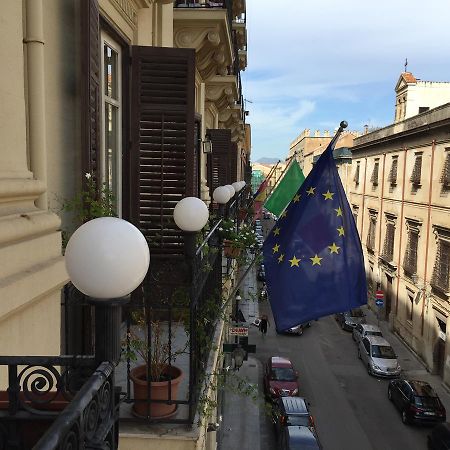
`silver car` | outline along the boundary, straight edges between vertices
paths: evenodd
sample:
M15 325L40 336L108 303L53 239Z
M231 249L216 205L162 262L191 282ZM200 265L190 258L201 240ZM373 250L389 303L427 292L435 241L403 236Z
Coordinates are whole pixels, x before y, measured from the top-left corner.
M384 377L396 377L400 375L401 369L397 359L396 355L388 341L381 337L377 336L366 336L358 343L358 356L366 366L369 374L372 375Z
M382 333L379 327L375 326L376 325L364 324L360 323L355 326L352 331L352 338L358 345L360 340L367 336L371 335L372 336L378 336L382 337Z

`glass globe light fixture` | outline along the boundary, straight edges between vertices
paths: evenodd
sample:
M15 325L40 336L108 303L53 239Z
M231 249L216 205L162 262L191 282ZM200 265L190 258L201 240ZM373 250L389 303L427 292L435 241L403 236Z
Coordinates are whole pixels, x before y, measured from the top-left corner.
M78 228L71 237L67 245L65 253L65 263L68 274L75 287L89 297L104 300L125 297L138 287L143 280L149 268L150 256L148 245L144 236L135 226L124 220L113 217L100 217L87 222Z
M238 181L233 183L232 184L232 185L236 192L239 192L243 187L240 181Z
M225 186L218 186L213 192L213 197L214 201L220 204L226 204L230 199L230 193L229 189Z
M196 197L186 197L179 201L175 207L173 214L174 219L177 226L184 231L191 232L195 232L201 230L207 223L209 216L208 208L202 200Z
M230 194L230 199L234 196L236 191L235 190L233 186L231 185L225 185L225 187L229 190Z

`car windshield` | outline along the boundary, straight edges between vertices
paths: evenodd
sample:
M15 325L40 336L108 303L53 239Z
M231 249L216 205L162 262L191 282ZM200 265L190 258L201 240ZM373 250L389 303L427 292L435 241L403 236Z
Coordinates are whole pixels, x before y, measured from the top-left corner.
M372 345L372 357L379 358L391 359L395 359L397 357L396 356L392 348L393 347L388 346L376 345Z
M291 368L272 368L271 377L272 380L277 381L295 381L296 377L294 370Z
M414 397L414 403L417 407L424 408L435 408L440 407L440 403L437 397L423 397L418 396Z
M366 335L378 336L382 337L382 333L379 331L368 331L367 330Z
M308 415L300 416L290 415L292 416L288 416L288 421L287 425L292 426L305 426L309 427L311 425L309 416Z

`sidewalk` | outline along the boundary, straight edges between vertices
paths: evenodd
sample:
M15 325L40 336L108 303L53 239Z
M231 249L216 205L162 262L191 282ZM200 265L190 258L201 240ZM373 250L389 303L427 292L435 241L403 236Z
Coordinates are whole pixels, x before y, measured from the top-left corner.
M220 431L221 435L219 449L224 450L232 449L247 450L260 450L260 412L259 403L255 402L251 398L241 394L235 394L225 390L222 410L223 418ZM250 324L259 316L259 308L257 294L256 267L252 267L243 282L240 288L240 294L242 298L238 304L246 320L246 324L249 328L249 342L251 345L252 341L251 335L257 328ZM261 374L261 363L250 353L247 359L239 371L235 373L240 379L247 379L251 383L257 384Z

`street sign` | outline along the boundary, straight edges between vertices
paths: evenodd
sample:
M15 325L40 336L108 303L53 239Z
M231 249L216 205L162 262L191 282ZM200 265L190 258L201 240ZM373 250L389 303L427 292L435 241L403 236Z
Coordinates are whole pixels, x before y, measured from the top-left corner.
M384 292L380 290L377 290L376 293L375 297L377 298L375 299L382 299L380 300L384 299Z
M230 330L230 335L239 336L248 336L248 327L231 327Z
M377 299L376 298L375 303L378 307L383 307L384 303L385 302L381 299Z

